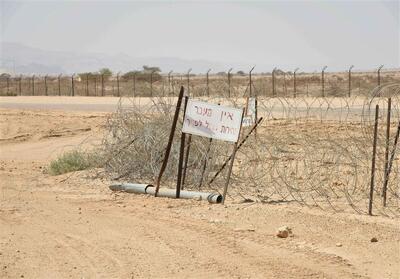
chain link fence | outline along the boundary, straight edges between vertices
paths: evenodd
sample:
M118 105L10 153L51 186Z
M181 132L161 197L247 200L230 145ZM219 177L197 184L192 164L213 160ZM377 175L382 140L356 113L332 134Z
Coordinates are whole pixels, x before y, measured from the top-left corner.
M97 74L84 74L69 76L62 75L56 76L11 76L4 74L0 77L0 96L8 96L98 96L135 97L176 96L181 85L186 87L190 96L239 97L253 95L268 97L297 97L301 96L312 97L334 97L357 96L367 96L376 86L400 81L400 71L358 72L322 73L284 72L280 70L275 70L271 73L256 74L248 75L243 73L239 74L226 73L194 75L189 73L181 74L161 74L157 72L108 76Z

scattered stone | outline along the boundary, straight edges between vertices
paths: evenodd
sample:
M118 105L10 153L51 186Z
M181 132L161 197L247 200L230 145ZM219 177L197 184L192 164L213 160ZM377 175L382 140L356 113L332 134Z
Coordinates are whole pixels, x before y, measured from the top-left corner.
M254 201L254 200L249 198L245 198L242 200L238 202L241 203L253 203Z
M342 247L342 243L339 242L337 243L336 244L337 247Z
M287 226L283 226L283 227L278 228L277 234L276 235L281 238L287 238L287 237L292 235L292 230L291 228Z
M373 242L378 242L378 239L376 237L372 237L370 241Z

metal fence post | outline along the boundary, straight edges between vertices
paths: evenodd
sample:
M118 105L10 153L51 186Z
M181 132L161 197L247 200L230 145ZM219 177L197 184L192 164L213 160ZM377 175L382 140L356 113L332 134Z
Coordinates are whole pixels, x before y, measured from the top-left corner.
M209 72L212 70L210 69L209 69L206 74L206 90L208 98L210 96L209 91Z
M20 75L19 82L19 95L22 95L22 75Z
M389 158L389 154L390 136L390 132L391 112L391 98L388 98L387 117L386 137L385 155L384 168L384 181L382 189L383 205L384 206L386 206L386 196L388 180L388 176Z
M35 94L35 75L32 75L32 96L36 95Z
M380 73L381 69L385 66L383 65L382 65L378 68L377 73L377 78L378 86L382 85L381 84L381 78Z
M286 97L287 96L287 92L286 77L286 72L283 72L283 77L284 85L283 83L284 96Z
M253 66L249 72L249 97L252 97L252 71L254 70L255 66Z
M45 92L45 96L48 96L48 91L47 80L47 76L48 78L47 73L44 77Z
M120 97L120 83L119 82L120 72L118 72L117 75L117 96Z
M153 97L153 75L155 71L152 71L150 74L150 96Z
M275 79L275 75L276 67L275 67L272 72L272 96L275 97L276 95L276 90Z
M228 97L231 97L231 72L233 69L234 68L230 68L228 71Z
M61 96L61 75L62 77L61 73L59 76L58 74L58 95Z
M373 196L375 179L375 168L376 156L377 138L378 130L379 110L379 105L376 105L375 114L374 132L373 145L372 163L371 170L371 178L370 187L369 200L368 215L372 215L373 200Z
M9 95L9 78L7 75L6 79L6 83L7 95Z
M327 67L328 66L324 66L322 69L321 75L322 89L322 97L325 97L325 71Z
M193 70L190 68L187 73L187 96L190 96L190 72Z
M168 90L170 94L171 91L171 75L173 71L172 70L168 72Z
M101 96L104 96L104 74L101 74Z
M296 98L297 94L297 90L296 77L296 73L299 69L300 68L296 68L293 73L293 78L294 78L293 82L294 96L293 94L294 98Z
M71 79L71 96L74 96L75 95L74 84L74 78L75 74L76 73L72 74Z
M351 71L354 66L355 65L351 65L348 71L348 97L351 97L351 87L352 89L351 84Z
M86 96L89 96L89 75L87 72L86 77Z
M133 75L133 97L135 97L136 93L136 72L134 72Z
M178 98L173 119L173 121L171 129L169 136L168 142L164 156L164 160L162 161L162 165L159 171L159 173L155 182L155 187L156 187L155 191L155 195L156 197L159 191L160 183L163 174L167 165L171 150L174 136L181 106L182 101L184 93L184 89L182 85L180 91Z

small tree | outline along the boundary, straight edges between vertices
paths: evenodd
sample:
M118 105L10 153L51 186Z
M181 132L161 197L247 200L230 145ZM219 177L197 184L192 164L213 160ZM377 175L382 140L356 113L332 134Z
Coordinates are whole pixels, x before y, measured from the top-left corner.
M159 67L151 66L143 65L143 72L150 73L150 72L154 72L158 73L162 71L161 70Z
M104 76L104 77L107 81L112 75L112 71L110 69L106 68L103 68L99 70L99 74Z

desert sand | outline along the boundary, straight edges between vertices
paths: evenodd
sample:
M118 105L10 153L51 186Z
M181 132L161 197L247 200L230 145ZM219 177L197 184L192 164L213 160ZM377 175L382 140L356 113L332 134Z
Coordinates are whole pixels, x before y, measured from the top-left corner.
M92 146L99 143L109 109L97 109L90 111L91 103L104 104L107 100L94 98L70 99L70 105L65 108L0 108L0 278L280 278L400 278L400 231L398 219L376 216L371 217L352 213L335 213L289 203L271 204L232 202L221 205L211 205L204 201L180 200L113 192L108 189L110 181L101 175L94 176L89 170L54 176L47 174L48 163L64 151L79 147ZM276 236L276 229L285 225L292 228L293 236L283 239ZM86 105L89 109L74 109L73 104ZM19 96L21 103L30 103ZM378 241L370 242L374 236Z

